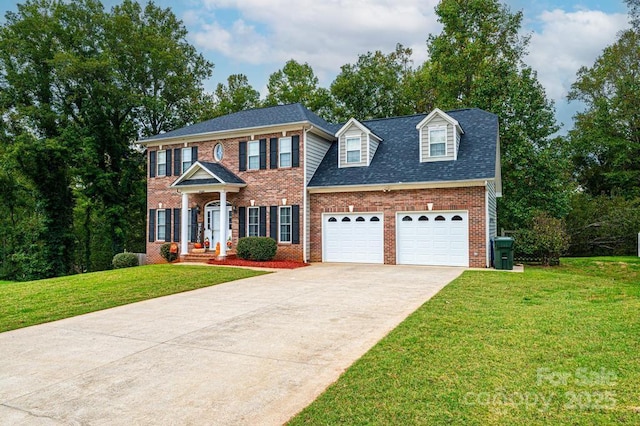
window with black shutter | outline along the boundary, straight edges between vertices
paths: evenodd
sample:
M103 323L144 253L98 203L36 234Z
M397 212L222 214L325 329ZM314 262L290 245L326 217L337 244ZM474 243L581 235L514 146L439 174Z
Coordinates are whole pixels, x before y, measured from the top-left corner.
M149 155L149 177L151 177L152 178L156 176L156 152L155 150L153 151L148 151Z
M259 142L259 168L262 169L266 169L266 149L267 151L266 144L266 139L260 139Z
M291 206L292 210L291 214L292 218L291 235L292 233L292 244L300 244L300 206L298 205Z
M266 206L261 206L259 209L260 221L259 232L259 236L263 237L267 237L266 224L266 213L267 211Z
M149 212L148 221L149 219L148 240L150 242L154 242L155 240L155 235L156 229L155 231L156 210L154 209L150 209Z
M247 161L247 143L246 141L243 141L239 142L239 170L242 171L246 171Z
M271 138L270 141L270 169L274 169L278 168L278 138Z
M300 158L300 137L299 135L295 135L293 136L292 137L292 167L299 167L300 165L299 156Z

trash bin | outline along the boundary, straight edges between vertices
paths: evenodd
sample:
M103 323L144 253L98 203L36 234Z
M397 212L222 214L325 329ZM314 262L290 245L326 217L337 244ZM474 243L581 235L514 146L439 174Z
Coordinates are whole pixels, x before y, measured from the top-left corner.
M496 237L494 240L494 265L495 269L502 270L512 270L513 268L514 240L509 237Z

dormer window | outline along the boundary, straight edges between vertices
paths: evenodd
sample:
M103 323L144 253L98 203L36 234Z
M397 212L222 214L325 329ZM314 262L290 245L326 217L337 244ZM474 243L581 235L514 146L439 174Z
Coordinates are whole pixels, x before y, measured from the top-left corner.
M429 127L429 156L431 157L446 156L446 139L447 128L443 126L441 127Z
M360 137L346 137L346 163L361 163L361 141Z

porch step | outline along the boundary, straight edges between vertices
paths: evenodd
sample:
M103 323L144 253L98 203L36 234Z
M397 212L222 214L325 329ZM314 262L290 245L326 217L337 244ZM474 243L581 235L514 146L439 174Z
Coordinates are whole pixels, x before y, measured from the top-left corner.
M181 262L198 263L208 263L209 260L216 259L215 251L210 251L203 253L190 253L186 255L181 258ZM237 257L234 251L230 252L227 252L226 259L233 259Z

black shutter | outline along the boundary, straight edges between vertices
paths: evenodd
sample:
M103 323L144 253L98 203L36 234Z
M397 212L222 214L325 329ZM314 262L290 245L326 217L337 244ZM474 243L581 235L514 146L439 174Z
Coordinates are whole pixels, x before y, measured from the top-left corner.
M299 219L300 214L300 210L299 205L292 205L292 244L300 244L300 217Z
M270 237L277 241L278 241L278 206L270 206Z
M165 237L165 241L170 242L171 240L171 228L172 224L171 217L171 209L166 209L165 212L165 233L166 233Z
M266 139L260 139L259 142L259 153L260 161L259 159L260 164L259 168L262 169L266 169Z
M179 242L181 237L180 226L181 228L181 209L179 208L174 208L173 211L173 241L175 242Z
M166 176L171 176L172 174L172 160L171 149L167 149L166 152Z
M192 208L191 211L191 218L190 216L191 226L190 241L192 242L196 242L197 236L197 212L196 208Z
M156 213L156 209L150 209L149 211L149 215L148 220L149 220L148 241L150 242L154 242L155 240L155 229Z
M181 148L178 148L174 149L174 174L178 177L181 173Z
M270 168L275 170L278 166L278 138L271 138L270 141Z
M300 146L300 136L295 134L292 138L292 167L299 167L300 163L299 161L300 153L299 144Z
M155 150L153 151L148 151L149 155L149 177L153 177L152 178L156 176L156 152Z
M239 170L241 171L245 171L246 169L247 155L247 143L246 141L242 141L240 142L239 143Z
M238 210L238 214L239 232L238 234L240 239L246 236L246 217L247 211L246 207L239 207Z
M260 206L259 209L259 236L264 237L266 237L266 213L267 211L266 206Z
M192 149L192 164L198 161L198 148L197 146L193 146Z

